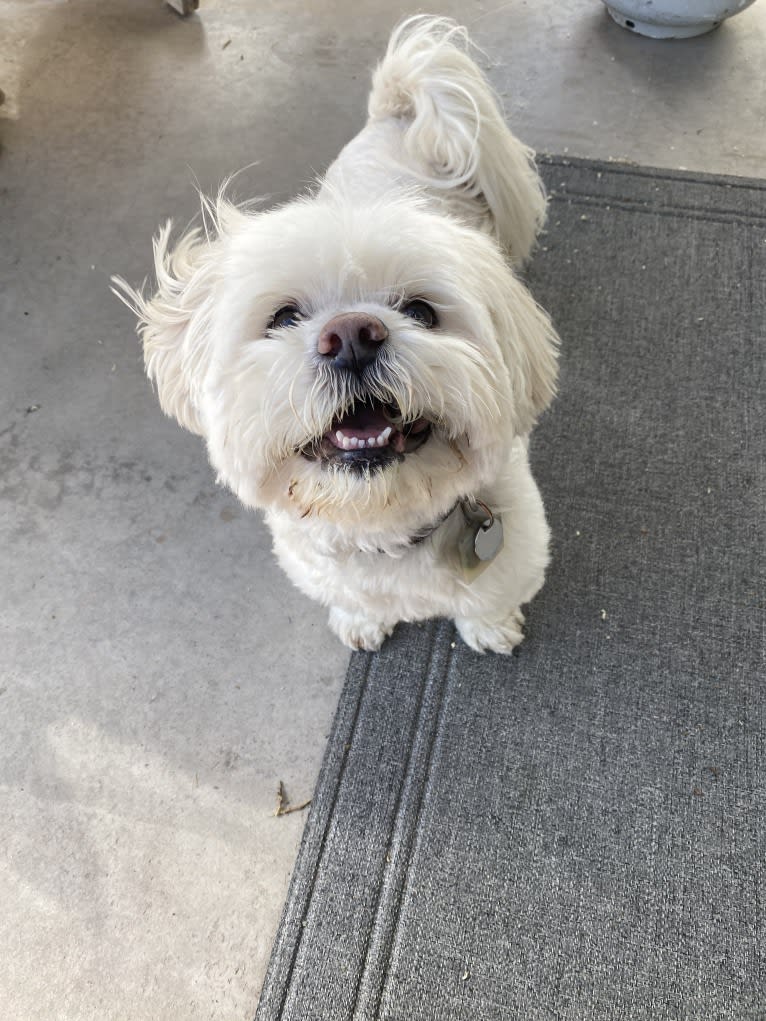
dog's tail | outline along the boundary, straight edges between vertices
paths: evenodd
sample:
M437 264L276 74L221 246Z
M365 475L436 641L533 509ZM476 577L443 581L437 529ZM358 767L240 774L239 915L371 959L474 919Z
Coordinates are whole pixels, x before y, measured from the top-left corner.
M454 190L454 196L481 202L489 218L491 229L514 263L522 263L527 257L545 218L546 196L534 163L534 152L513 136L505 123L488 81L466 50L470 43L466 29L449 19L421 15L407 19L393 32L386 54L374 73L368 109L372 121L395 117L409 122L404 137L406 152L423 184L442 190Z

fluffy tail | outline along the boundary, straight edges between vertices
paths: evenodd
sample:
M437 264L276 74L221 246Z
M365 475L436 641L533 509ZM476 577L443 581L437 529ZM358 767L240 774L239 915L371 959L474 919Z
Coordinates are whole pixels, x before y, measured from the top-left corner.
M546 195L534 163L534 152L513 136L504 121L488 81L466 51L470 43L466 29L451 20L421 15L406 20L393 33L385 56L374 73L368 109L372 121L393 117L409 120L403 142L423 184L442 190L454 190L455 197L479 201L488 215L490 228L516 265L524 262L545 219Z

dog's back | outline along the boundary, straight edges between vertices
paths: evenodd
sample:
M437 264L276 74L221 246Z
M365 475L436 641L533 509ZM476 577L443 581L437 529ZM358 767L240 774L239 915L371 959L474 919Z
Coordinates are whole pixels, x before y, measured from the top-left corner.
M531 150L514 137L506 125L487 79L466 51L468 39L466 30L448 19L417 16L402 23L392 34L386 53L373 76L367 126L346 147L326 175L327 186L367 199L383 197L387 192L404 187L420 189L459 217L494 235L516 265L526 260L545 217L546 199Z

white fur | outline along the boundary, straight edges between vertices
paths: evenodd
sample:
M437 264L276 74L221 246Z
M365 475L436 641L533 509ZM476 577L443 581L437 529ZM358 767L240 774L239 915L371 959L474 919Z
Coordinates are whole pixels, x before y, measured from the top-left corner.
M349 646L376 649L398 621L451 615L469 646L508 653L521 639L521 607L544 582L549 530L527 459L527 435L555 392L557 339L549 320L507 264L525 260L544 217L545 198L529 152L506 128L486 81L467 53L465 31L445 19L413 18L398 28L374 77L367 124L340 154L315 192L278 209L256 213L237 209L223 199L204 204L215 230L188 233L170 250L170 224L161 230L154 244L157 291L149 300L120 280L115 281L140 319L147 372L156 385L163 410L203 437L218 477L248 506L264 508L279 561L298 587L330 608L330 625ZM434 425L426 444L380 471L362 474L329 468L296 452L328 430L336 417L365 395L397 403L407 421L425 417ZM315 351L319 334L330 318L348 311L368 312L382 321L390 336L362 382L329 373ZM472 585L464 581L451 553L460 519L455 514L423 541L412 545L412 536L436 524L463 498L480 499L503 517L505 544L501 554ZM426 299L438 313L438 328L428 331L400 311L403 300ZM275 310L293 302L305 313L299 323L273 332L266 329Z

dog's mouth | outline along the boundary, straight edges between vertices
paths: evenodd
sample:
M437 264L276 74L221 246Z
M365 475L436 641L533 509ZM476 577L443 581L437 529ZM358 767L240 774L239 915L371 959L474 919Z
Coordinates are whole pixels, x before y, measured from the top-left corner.
M410 454L422 446L428 439L431 433L431 422L423 417L408 422L404 421L400 410L396 405L369 400L358 402L346 413L336 418L328 432L300 451L304 456L330 464L361 470L383 467Z

